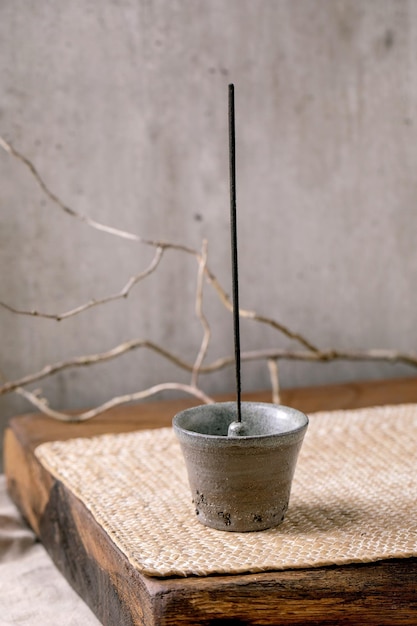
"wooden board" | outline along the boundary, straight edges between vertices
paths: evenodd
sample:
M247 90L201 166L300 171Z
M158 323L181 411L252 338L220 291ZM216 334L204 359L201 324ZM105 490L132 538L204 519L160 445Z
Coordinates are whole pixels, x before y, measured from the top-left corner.
M39 415L26 415L12 419L5 435L5 462L9 491L24 516L40 538L59 569L106 626L140 625L148 626L215 625L303 625L322 624L417 625L417 559L388 560L372 564L273 572L263 574L157 579L144 576L133 569L125 558L79 500L41 466L34 455L34 449L42 442L112 432L122 432L170 425L173 415L180 410L193 404L191 399L143 404L114 410L94 420L80 424L63 424ZM408 402L417 402L417 379L396 380L320 387L283 392L283 402L306 412ZM245 395L246 400L270 401L266 393Z

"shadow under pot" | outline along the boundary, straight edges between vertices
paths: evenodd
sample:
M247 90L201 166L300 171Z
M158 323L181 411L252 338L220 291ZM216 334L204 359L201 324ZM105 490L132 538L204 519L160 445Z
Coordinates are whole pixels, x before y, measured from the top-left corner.
M205 525L219 530L243 532L264 530L279 525L283 520L288 506L292 481L298 456L308 424L308 418L304 413L289 407L265 403L245 402L241 404L242 422L237 422L237 408L234 402L198 406L178 413L173 420L173 428L180 443L186 466L196 515L198 520Z

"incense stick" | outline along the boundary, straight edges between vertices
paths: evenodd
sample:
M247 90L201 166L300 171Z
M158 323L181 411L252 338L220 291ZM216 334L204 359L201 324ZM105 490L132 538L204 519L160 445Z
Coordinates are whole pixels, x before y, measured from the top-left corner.
M237 422L242 422L241 413L241 375L240 342L239 311L238 276L237 226L236 211L236 160L235 137L235 117L234 94L234 85L230 83L229 88L229 160L230 182L230 218L231 240L232 266L233 317L234 337L235 363L236 385Z

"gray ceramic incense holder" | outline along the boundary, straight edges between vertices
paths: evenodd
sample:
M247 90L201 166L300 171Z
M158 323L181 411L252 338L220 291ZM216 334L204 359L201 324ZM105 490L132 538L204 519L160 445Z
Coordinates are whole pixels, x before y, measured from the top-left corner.
M229 152L230 174L230 210L234 331L236 386L236 402L209 404L186 410L176 415L173 420L173 427L181 446L185 461L196 515L203 524L221 530L245 532L263 530L276 526L283 521L288 506L293 476L298 455L308 423L308 418L298 410L284 406L262 403L241 402L239 307L238 298L238 267L236 213L235 130L234 87L232 83L229 87Z
M233 401L199 406L178 413L173 420L173 427L184 455L196 516L201 523L220 530L244 532L264 530L279 525L283 520L288 506L292 481L298 455L308 424L308 417L296 409L274 404L245 402L241 403L242 422L237 422L237 406Z

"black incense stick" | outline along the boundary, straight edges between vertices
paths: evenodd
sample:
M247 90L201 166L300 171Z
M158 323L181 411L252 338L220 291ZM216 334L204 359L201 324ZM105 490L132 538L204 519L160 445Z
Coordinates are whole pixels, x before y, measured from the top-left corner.
M230 217L231 239L232 265L233 316L235 360L236 386L237 418L238 423L242 421L241 414L241 379L240 346L239 309L238 284L238 266L236 208L236 171L235 128L234 86L234 85L230 83L229 88L229 159L230 181Z

